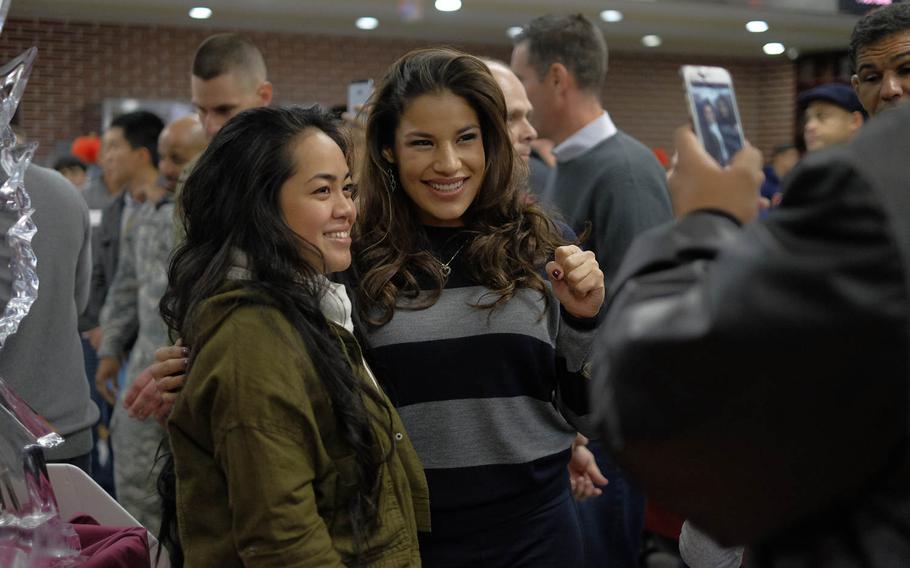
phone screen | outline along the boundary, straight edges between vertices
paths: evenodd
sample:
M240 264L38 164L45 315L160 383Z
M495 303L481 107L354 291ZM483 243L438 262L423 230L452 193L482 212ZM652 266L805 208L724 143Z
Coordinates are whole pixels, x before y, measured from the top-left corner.
M690 99L693 106L693 120L696 131L705 148L720 165L726 166L732 157L743 147L744 138L731 85L727 83L716 83L697 81L691 81L688 86Z

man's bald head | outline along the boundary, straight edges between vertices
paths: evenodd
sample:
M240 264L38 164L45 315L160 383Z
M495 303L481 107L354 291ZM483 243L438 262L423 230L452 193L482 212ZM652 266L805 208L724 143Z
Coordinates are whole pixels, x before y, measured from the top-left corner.
M182 170L186 164L205 149L207 141L204 129L198 116L190 115L174 121L166 126L159 136L158 143L159 163L158 167L164 187L169 191L174 191Z
M537 138L537 133L529 121L533 109L523 86L518 78L504 62L492 59L482 58L503 92L507 109L507 123L512 144L519 156L527 163L529 159L531 150L530 143Z

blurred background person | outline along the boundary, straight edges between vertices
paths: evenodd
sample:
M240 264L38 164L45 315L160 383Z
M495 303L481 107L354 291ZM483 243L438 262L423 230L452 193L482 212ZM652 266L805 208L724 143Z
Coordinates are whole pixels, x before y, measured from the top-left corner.
M576 233L590 235L584 245L595 254L609 286L629 245L639 232L672 219L665 172L649 148L617 127L601 102L601 95L607 76L608 58L607 45L599 28L582 14L565 16L545 16L532 20L515 39L511 62L512 69L522 82L534 109L533 122L539 134L553 141L557 163L544 192L539 195L541 203L563 216ZM638 563L644 522L644 495L625 481L623 474L600 444L596 440L588 446L595 455L599 469L609 481L601 495L579 504L585 540L585 566L632 566Z
M847 85L839 83L830 83L815 87L800 94L798 98L798 108L803 115L804 125L803 131L807 151L812 152L849 141L863 125L866 114L853 88Z
M104 175L112 187L121 188L118 197L103 211L101 221L93 236L93 243L97 245L92 251L92 286L88 306L83 316L83 326L92 326L83 332L89 343L85 361L92 361L96 356L103 337L101 324L103 307L120 263L122 243L134 227L135 215L141 207L149 190L155 191L158 175L155 165L157 153L157 138L163 126L161 119L148 111L136 111L115 118L103 135L102 160ZM106 447L100 453L96 450L96 460L106 452L113 457L106 462L104 470L113 474L113 462L116 458L110 448L106 434L113 412L117 389L119 364L113 366L101 360L96 367L93 379L93 396L102 410L102 419L98 431L98 442ZM125 356L135 339L136 329L133 327L119 357ZM105 377L105 381L98 382L99 372ZM116 487L108 488L115 495ZM109 480L99 477L104 483Z
M765 178L760 191L761 196L767 199L772 206L776 206L779 202L782 196L781 191L781 181L786 175L798 162L800 158L800 153L796 146L789 144L775 146L769 161L763 169Z
M537 133L529 121L533 111L523 86L515 74L504 62L486 58L480 59L487 65L503 92L506 106L509 135L516 153L529 168L528 179L529 191L542 190L550 172L550 168L547 164L542 174L539 170L535 181L535 164L533 143L537 140ZM580 500L600 495L602 491L598 486L605 485L607 481L600 471L591 452L586 447L589 440L580 434L573 445L573 451L569 466L570 482L575 497ZM540 184L535 188L534 183Z
M59 158L54 162L53 169L60 173L72 183L78 190L83 191L88 180L87 168L86 164L74 156L69 155Z
M133 228L124 236L117 271L105 301L101 319L102 339L98 352L100 360L97 380L109 382L119 371L124 354L128 352L129 365L112 416L110 429L115 458L114 473L117 497L121 504L146 527L155 530L159 527L160 505L155 488L156 473L152 472L158 447L166 436L164 429L154 420L142 420L132 417L124 406L124 395L138 379L140 372L154 360L155 349L168 342L167 328L159 313L159 303L167 288L167 271L169 259L175 243L173 194L182 166L204 149L207 140L198 116L189 116L177 120L161 130L152 159L158 166L161 184L146 188L144 202L132 221Z
M0 375L33 409L50 422L66 441L62 446L44 451L49 461L73 464L91 475L92 426L99 420L99 409L90 396L79 340L78 317L88 299L91 274L89 215L87 207L72 184L59 173L30 164L23 179L34 210L32 218L38 230L31 242L37 261L38 295L28 314L21 322L17 332L8 338L0 354ZM0 284L8 295L12 282L10 248L1 247ZM14 220L6 211L0 217L2 233L6 234ZM6 173L0 173L0 178L6 181Z

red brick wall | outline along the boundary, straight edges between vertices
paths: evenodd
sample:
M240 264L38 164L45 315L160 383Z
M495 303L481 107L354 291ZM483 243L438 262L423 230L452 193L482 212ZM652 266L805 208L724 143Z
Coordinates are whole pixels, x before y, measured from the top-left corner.
M29 137L40 142L38 161L51 159L55 144L99 128L101 101L110 97L189 99L189 71L195 47L213 30L173 27L81 23L44 20L12 20L7 22L0 39L0 61L6 61L31 46L39 47L38 58L22 104L22 125ZM746 133L763 150L791 139L795 85L794 66L784 59L707 59L645 53L612 53L605 98L607 106L619 126L649 145L670 148L672 129L687 120L677 69L682 63L724 64L732 70ZM379 78L388 64L408 50L426 44L415 41L252 32L248 34L264 53L277 102L344 103L347 83L352 79ZM473 53L508 59L508 46L463 45Z
M795 67L789 60L781 58L753 59L713 57L693 57L644 53L619 53L611 55L604 100L606 106L617 125L652 147L672 148L672 133L676 126L688 122L685 100L678 68L684 64L725 66L731 73L746 137L755 145L767 153L777 144L792 143L794 131L794 109L796 93Z

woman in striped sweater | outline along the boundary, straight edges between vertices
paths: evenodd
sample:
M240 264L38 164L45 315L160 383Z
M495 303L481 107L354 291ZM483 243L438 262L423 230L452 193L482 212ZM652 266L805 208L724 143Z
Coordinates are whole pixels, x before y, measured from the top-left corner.
M399 411L425 469L430 490L432 533L421 535L421 556L427 566L573 566L582 564L582 542L566 472L576 431L586 432L588 351L604 294L603 276L592 254L567 243L568 235L525 195L527 170L514 154L507 130L504 96L483 61L446 48L410 52L393 65L371 101L366 131L367 153L361 178L361 221L354 245L360 318L369 326L369 358Z

